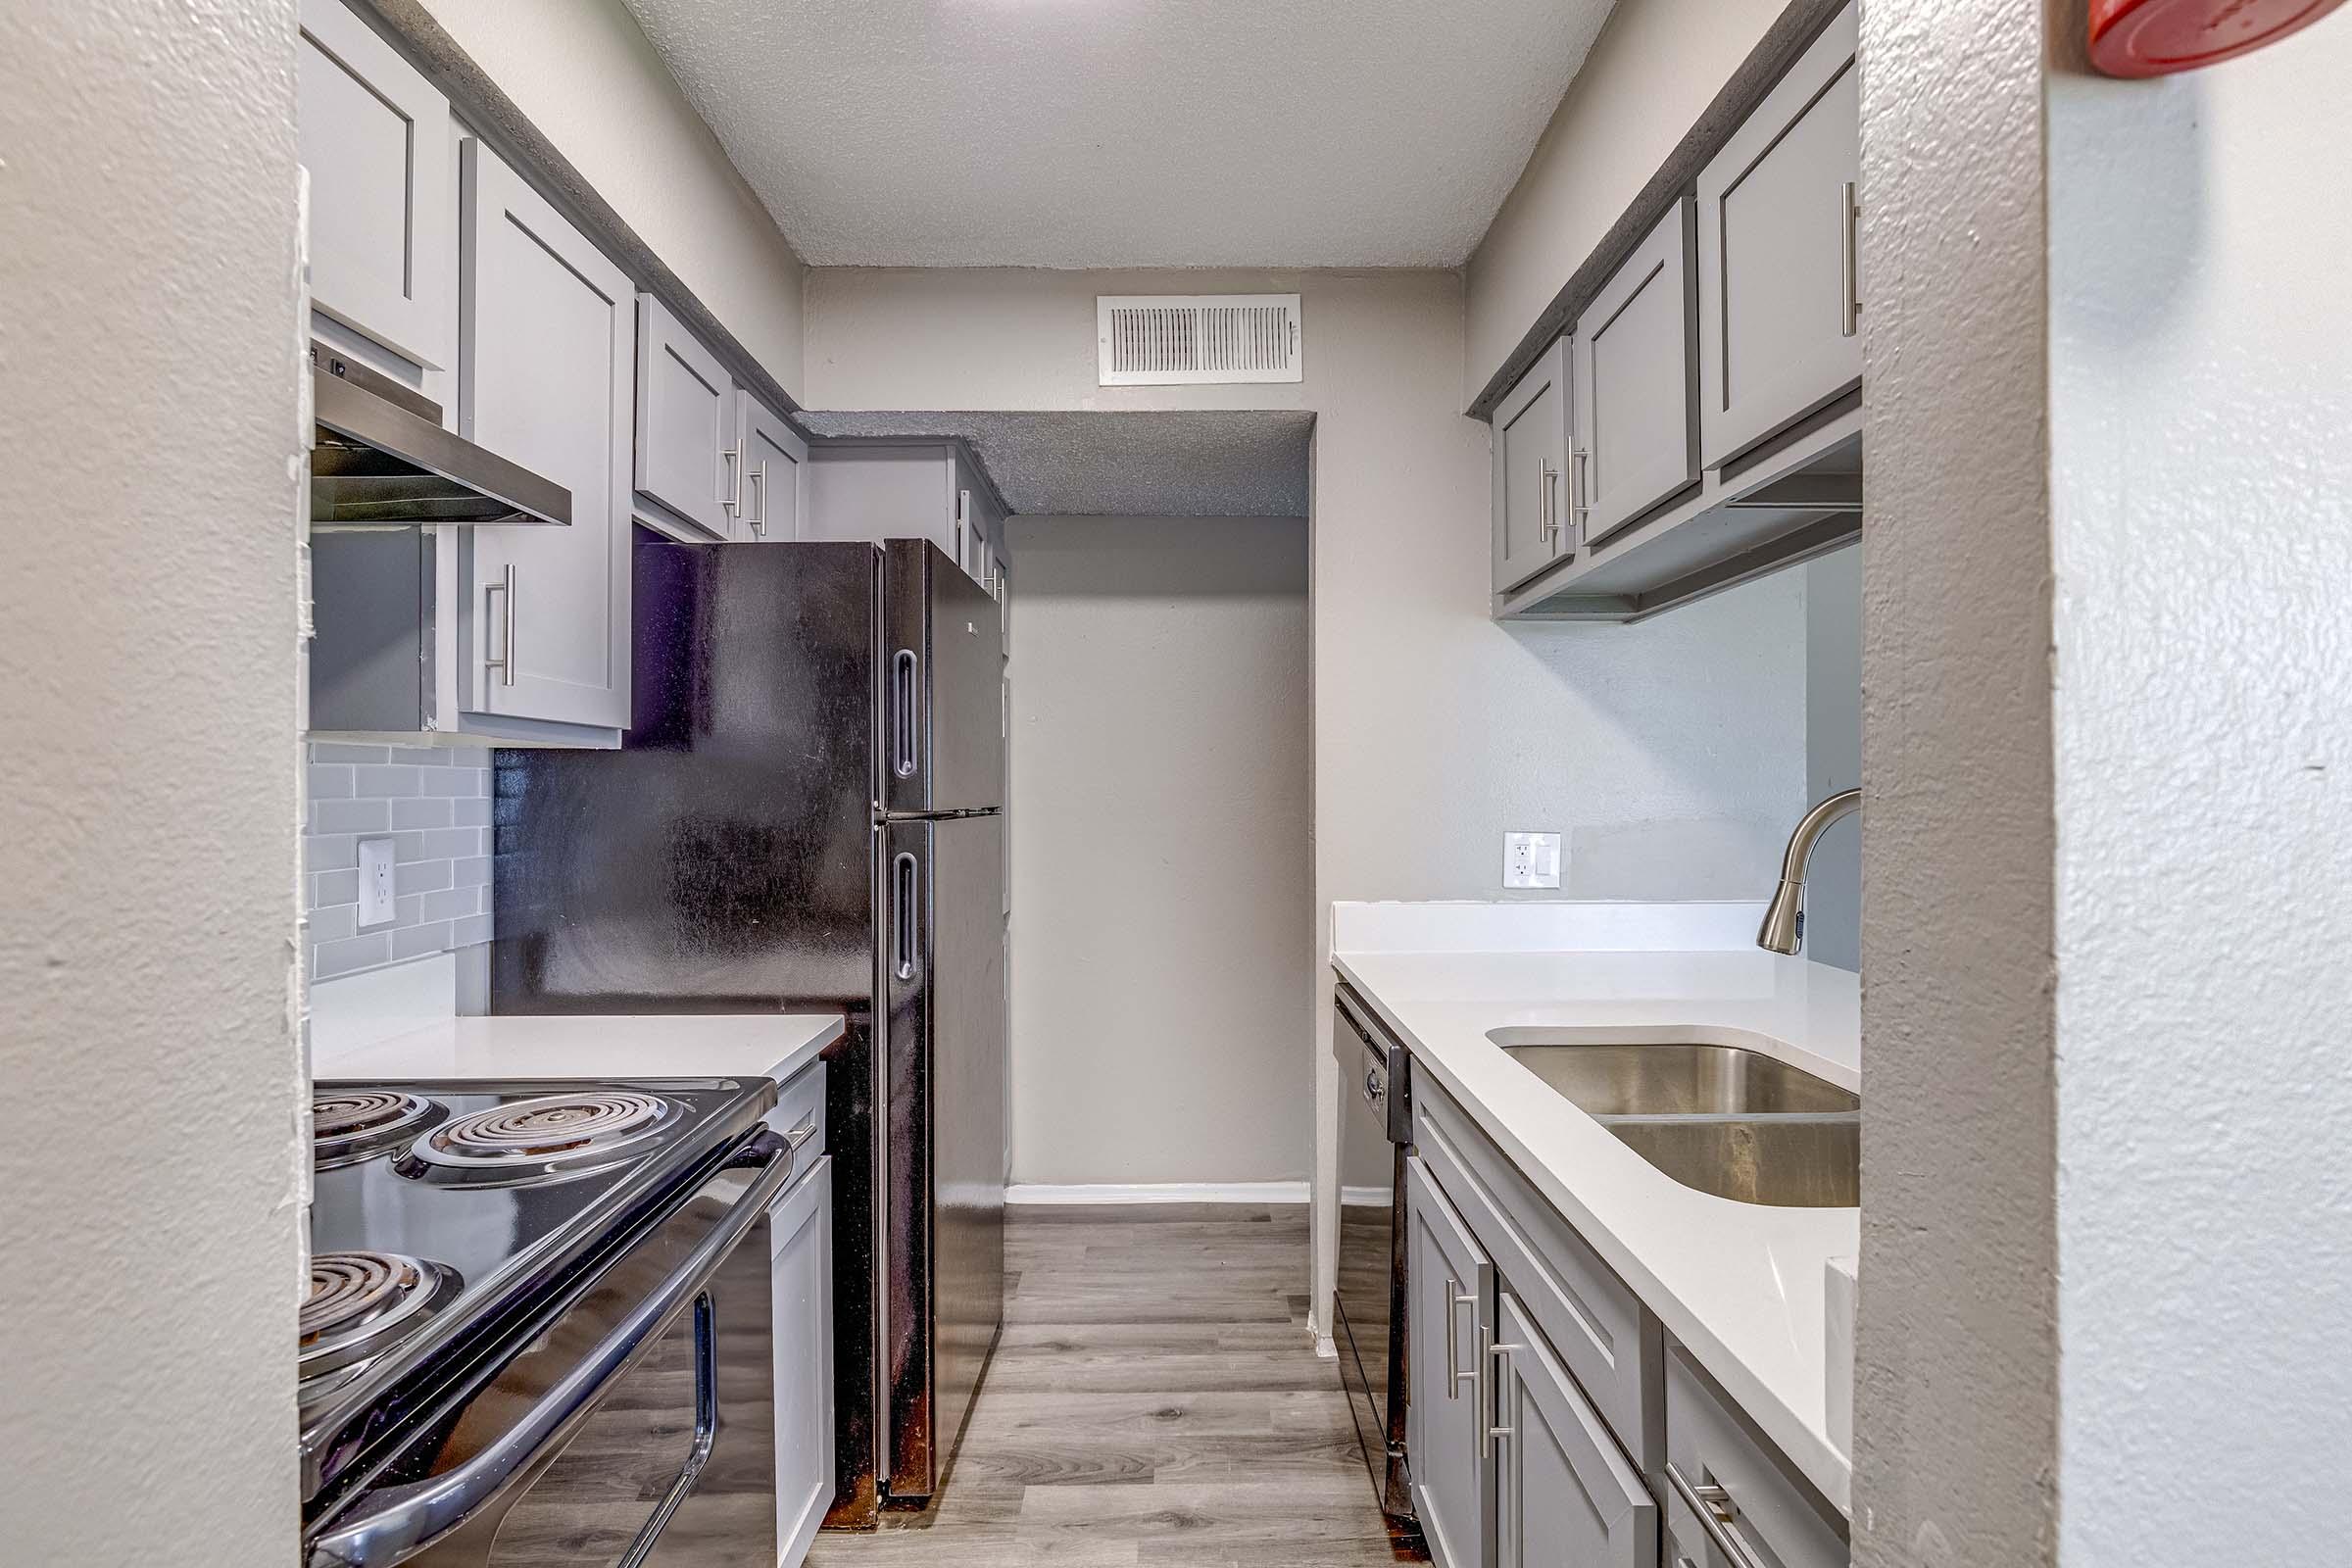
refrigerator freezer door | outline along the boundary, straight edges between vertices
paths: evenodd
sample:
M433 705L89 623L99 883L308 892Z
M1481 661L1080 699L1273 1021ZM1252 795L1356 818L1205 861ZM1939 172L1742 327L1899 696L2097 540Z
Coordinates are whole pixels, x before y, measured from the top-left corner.
M887 1014L885 1180L890 1194L887 1280L892 1497L903 1500L930 1495L965 1418L1003 1317L1005 1063L1001 816L979 815L948 820L893 820L884 830L885 913L880 952Z
M886 542L885 633L886 693L883 747L884 808L895 814L993 809L1004 806L1003 617L995 600L935 546L914 539Z
M636 635L633 722L619 754L520 748L498 752L493 998L496 1011L667 1010L689 1002L760 1008L869 998L872 986L876 693L880 683L879 551L869 544L820 543L753 548L677 545L641 538L633 553Z

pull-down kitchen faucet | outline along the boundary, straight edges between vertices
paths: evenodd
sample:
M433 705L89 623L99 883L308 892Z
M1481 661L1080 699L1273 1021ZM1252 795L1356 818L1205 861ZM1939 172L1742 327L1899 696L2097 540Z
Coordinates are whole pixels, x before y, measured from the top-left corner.
M1806 869L1815 845L1832 824L1860 808L1861 792L1857 787L1834 794L1813 807L1799 822L1787 845L1779 885L1767 909L1756 939L1758 947L1780 955L1795 955L1801 947Z

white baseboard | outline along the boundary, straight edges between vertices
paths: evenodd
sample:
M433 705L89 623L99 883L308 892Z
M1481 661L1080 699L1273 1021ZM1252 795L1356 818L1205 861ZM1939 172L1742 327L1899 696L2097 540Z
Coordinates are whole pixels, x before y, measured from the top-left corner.
M1148 1204L1305 1204L1308 1200L1308 1184L1305 1180L1228 1183L1084 1184L1012 1184L1005 1189L1005 1201L1010 1204L1109 1205ZM1388 1202L1390 1196L1386 1188L1344 1188L1341 1200L1346 1204L1360 1205Z

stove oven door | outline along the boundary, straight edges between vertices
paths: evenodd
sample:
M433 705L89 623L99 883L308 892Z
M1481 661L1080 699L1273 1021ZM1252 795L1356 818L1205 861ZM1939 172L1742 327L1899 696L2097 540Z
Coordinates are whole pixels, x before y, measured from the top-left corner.
M796 1149L770 1132L759 1134L736 1166L721 1172L598 1277L483 1388L416 1444L309 1544L309 1568L582 1568L586 1565L677 1568L772 1568L778 1556L770 1261L761 1221L796 1180L816 1180L821 1158L796 1173Z

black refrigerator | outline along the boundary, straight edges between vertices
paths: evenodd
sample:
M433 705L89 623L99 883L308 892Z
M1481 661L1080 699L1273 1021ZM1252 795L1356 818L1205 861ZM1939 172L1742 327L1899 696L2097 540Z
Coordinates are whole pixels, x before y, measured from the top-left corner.
M835 1315L840 1486L830 1523L871 1524L879 1506L918 1504L938 1487L1003 1318L1003 1194L1006 1175L1004 646L999 604L943 553L923 541L685 546L641 533L634 547L633 723L618 753L502 750L495 774L493 1012L848 1010L851 1036L830 1056L828 1136L840 1173L863 1169L865 1180L837 1181Z

